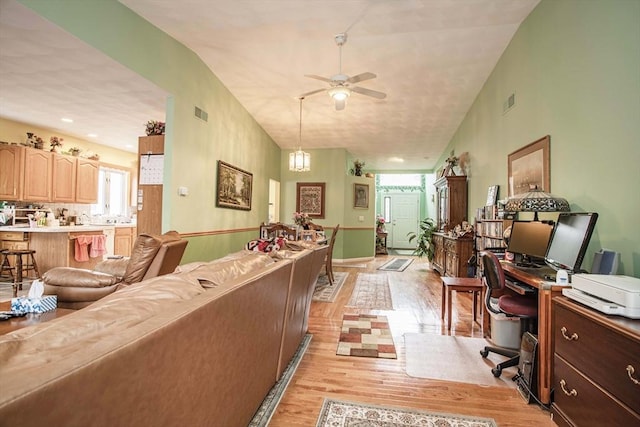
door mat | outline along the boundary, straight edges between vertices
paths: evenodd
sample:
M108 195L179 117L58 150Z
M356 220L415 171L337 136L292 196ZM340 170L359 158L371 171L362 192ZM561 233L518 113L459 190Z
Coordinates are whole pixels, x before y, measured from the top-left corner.
M326 302L334 302L338 294L346 280L349 274L350 273L338 272L334 272L334 283L332 286L330 283L327 275L320 275L316 282L312 299L313 301Z
M413 256L415 251L412 249L388 249L389 256L390 255L394 255L409 256Z
M493 345L483 338L460 337L431 334L405 333L406 371L409 376L416 377L485 385L510 387L515 388L516 383L510 379L517 373L517 366L504 369L500 378L495 378L490 370L497 364L506 360L506 357L492 353L485 359L479 354L485 345Z
M397 359L397 355L387 318L386 316L366 315L367 314L353 315L344 314L340 337L336 354L338 355Z
M382 310L393 310L393 305L387 276L385 273L379 274L359 273L357 277L355 286L350 299L346 306L349 307L364 308Z
M490 418L471 417L462 415L428 412L414 409L391 407L343 401L325 398L315 427L352 426L381 426L390 427L433 426L480 427L497 427L496 421Z
M378 267L378 270L389 271L395 271L400 272L405 270L413 261L413 259L407 258L394 258L389 261Z

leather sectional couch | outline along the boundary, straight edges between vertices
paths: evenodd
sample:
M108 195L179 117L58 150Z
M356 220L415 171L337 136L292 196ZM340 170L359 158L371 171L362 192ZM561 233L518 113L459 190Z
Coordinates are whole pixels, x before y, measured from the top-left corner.
M283 372L306 332L313 288L328 248L324 246L298 251L279 251L277 256L242 251L209 263L194 263L179 267L174 273L133 284L67 316L16 331L0 337L0 425L40 426L44 424L54 426L246 426L269 391Z

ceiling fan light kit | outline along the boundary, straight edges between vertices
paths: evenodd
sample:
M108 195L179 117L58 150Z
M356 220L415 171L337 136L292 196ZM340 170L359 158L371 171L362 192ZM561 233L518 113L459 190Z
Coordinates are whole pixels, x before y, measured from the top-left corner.
M381 92L352 85L355 83L376 78L376 74L369 72L362 73L352 77L342 73L342 47L347 41L347 33L341 33L335 36L335 41L340 50L339 61L339 73L329 78L316 75L304 75L307 77L329 83L330 87L326 89L318 89L301 95L301 98L307 96L327 90L328 95L335 101L335 110L344 110L347 98L354 92L379 99L386 99L386 94Z

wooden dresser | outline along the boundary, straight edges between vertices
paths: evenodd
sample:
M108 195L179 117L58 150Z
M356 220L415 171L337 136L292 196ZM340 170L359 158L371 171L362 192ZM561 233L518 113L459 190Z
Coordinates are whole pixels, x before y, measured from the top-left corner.
M446 233L433 233L434 253L434 258L432 262L434 267L442 276L463 277L468 277L468 273L467 262L473 253L473 238L457 238L448 236Z
M556 297L553 301L553 330L555 342L554 365L554 397L552 407L554 421L560 426L640 426L640 321L616 316L608 316L574 302L565 297Z

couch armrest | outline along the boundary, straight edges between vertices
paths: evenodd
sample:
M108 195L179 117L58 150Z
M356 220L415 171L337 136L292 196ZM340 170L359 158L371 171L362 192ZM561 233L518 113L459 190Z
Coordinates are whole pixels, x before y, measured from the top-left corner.
M95 266L94 271L104 273L122 278L124 275L129 261L129 257L113 257L100 262Z
M49 270L42 275L42 279L45 285L56 286L69 286L76 287L99 288L116 284L121 278L108 274L89 270L66 267L56 267Z

